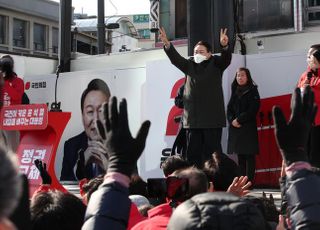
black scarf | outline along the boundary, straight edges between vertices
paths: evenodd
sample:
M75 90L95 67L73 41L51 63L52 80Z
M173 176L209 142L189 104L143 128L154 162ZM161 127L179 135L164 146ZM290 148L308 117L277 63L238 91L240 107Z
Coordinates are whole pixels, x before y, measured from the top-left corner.
M235 91L235 94L239 97L243 96L243 94L247 92L250 88L250 85L247 84L242 86L238 85Z

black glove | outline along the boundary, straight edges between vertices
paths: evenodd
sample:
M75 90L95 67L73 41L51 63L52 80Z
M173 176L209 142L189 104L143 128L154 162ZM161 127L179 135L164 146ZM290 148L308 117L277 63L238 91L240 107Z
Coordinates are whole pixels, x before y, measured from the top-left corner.
M314 94L309 85L304 91L302 99L301 96L300 88L296 88L294 94L292 95L291 108L291 116L289 122L287 123L281 109L278 107L273 107L273 115L275 126L275 134L277 142L279 148L283 158L287 166L294 162L299 161L307 161L307 155L305 149L307 142L310 130L314 121L315 116L317 111L317 107L314 103Z
M177 107L182 109L184 108L183 97L184 90L185 86L185 84L183 84L178 90L176 98L175 96L175 100L174 102Z
M171 152L171 156L176 155L176 153L182 155L183 158L185 159L187 137L186 136L186 128L185 130L182 126L179 131L173 144L173 146Z
M46 168L46 163L42 162L42 161L37 159L37 160L34 161L35 166L36 166L40 173L40 175L42 179L42 184L49 184L49 186L52 182L51 176L49 174Z
M144 149L146 140L150 126L150 121L145 121L141 126L136 138L133 138L129 129L127 111L127 104L125 98L120 102L119 109L119 113L117 107L117 101L116 97L112 97L109 103L104 105L104 112L105 124L104 126L100 120L97 121L97 126L100 135L105 141L108 157L109 155L109 164L107 172L118 172L126 175L130 177L136 166L137 161L142 153Z

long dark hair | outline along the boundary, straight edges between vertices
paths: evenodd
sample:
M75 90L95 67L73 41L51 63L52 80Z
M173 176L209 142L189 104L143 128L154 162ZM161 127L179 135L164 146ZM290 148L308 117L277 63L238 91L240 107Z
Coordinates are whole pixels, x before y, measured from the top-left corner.
M316 50L320 50L320 44L314 44L309 47Z
M236 89L239 84L238 83L236 77L237 77L237 73L241 71L244 71L246 73L247 79L247 85L251 87L253 86L257 86L257 85L253 80L251 76L251 74L249 70L250 69L248 69L244 67L240 67L236 72L235 77L231 85L232 94Z
M9 55L5 55L1 57L0 62L0 67L1 71L5 73L7 79L10 78L14 77L16 74L15 75L13 68L14 70L14 62L13 58Z

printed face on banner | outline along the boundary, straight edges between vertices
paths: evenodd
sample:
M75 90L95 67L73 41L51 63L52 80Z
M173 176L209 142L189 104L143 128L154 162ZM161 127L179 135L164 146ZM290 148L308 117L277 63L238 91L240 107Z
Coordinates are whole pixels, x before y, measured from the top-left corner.
M109 100L109 99L105 94L100 91L96 90L95 90L88 93L84 101L82 116L82 119L84 127L86 134L90 140L96 140L98 137L96 127L96 122L99 117L102 117L103 104Z

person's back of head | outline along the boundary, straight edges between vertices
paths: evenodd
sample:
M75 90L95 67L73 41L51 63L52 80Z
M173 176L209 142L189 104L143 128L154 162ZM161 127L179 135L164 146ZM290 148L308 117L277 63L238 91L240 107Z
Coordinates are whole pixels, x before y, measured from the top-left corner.
M5 147L0 145L0 182L1 180L0 187L0 220L9 216L12 212L16 206L22 191L22 182L18 172L17 166L15 160L15 155L11 152L7 152Z
M132 195L139 195L147 197L148 196L147 187L147 183L141 178L137 172L136 172L131 175L129 187L129 194Z
M145 217L148 217L148 211L152 209L153 207L154 209L154 206L150 204L145 204L147 205L143 205L139 207L138 206L138 210L141 215Z
M20 199L22 188L22 182L21 178L18 173L18 169L15 160L15 155L11 151L7 151L6 146L2 146L3 142L0 146L0 182L1 180L0 187L0 229L15 229L15 227L9 219L9 215L13 213L14 210L17 206L17 204ZM27 219L27 214L26 217Z
M274 202L274 200L271 194L270 195L269 199L267 198L265 193L263 191L263 197L245 196L244 199L250 200L260 211L264 217L265 220L269 222L273 222L277 223L279 219L279 214L280 214Z
M197 195L179 205L172 215L168 225L168 230L230 230L255 230L257 229L262 230L266 229L266 222L257 207L249 201L226 192L216 192L212 193L210 192Z
M213 182L214 188L217 191L227 191L228 188L233 181L234 177L237 177L241 175L240 172L239 166L231 159L226 155L222 153L220 153L216 152L212 154L212 158L208 160L205 162L203 170L207 176L209 181Z
M33 230L44 230L42 229L51 230L80 230L82 226L84 221L85 211L86 208L82 201L75 196L69 193L63 193L59 191L51 191L49 192L45 192L39 193L32 198L30 207L31 211L31 218Z
M143 206L151 205L150 204L150 203L148 199L144 196L140 195L130 195L129 198L133 204L134 203L137 207L138 209Z
M89 202L91 196L93 192L95 192L103 182L104 180L104 175L101 174L94 178L90 180L85 184L83 185L82 189L85 196L87 202Z
M163 172L166 177L173 173L174 171L187 168L190 167L190 164L185 160L181 157L176 155L172 156L169 156L161 165L161 169L162 167Z
M175 171L172 175L173 176L180 178L184 178L188 179L188 186L189 184L188 192L185 196L185 200L190 198L198 194L207 192L208 188L208 181L206 176L204 172L201 170L195 167L190 167L188 168Z

